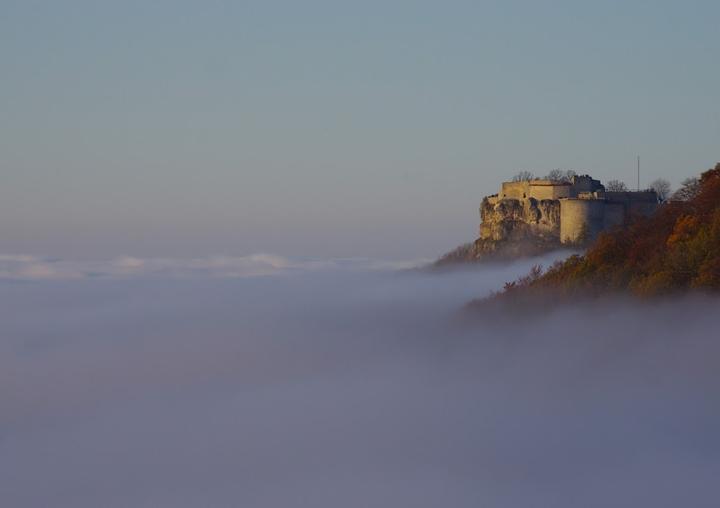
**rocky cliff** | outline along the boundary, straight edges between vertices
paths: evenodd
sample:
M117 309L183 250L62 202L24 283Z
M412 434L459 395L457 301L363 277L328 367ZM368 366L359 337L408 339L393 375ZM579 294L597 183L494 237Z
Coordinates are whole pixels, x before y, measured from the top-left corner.
M607 192L601 182L588 175L573 175L570 179L554 180L549 178L524 181L503 182L499 193L484 198L480 210L481 222L478 239L447 254L436 262L435 266L463 262L473 262L498 259L504 260L541 254L564 246L573 248L587 244L605 230L627 226L631 218L638 216L652 216L658 205L657 194L652 190L633 192Z
M560 240L560 201L548 199L538 200L533 198L523 199L500 199L496 196L489 196L483 199L480 209L481 222L478 239L471 243L463 245L441 257L434 266L442 266L458 263L513 259L541 254L561 247Z
M479 238L484 240L499 241L517 241L542 239L553 240L559 239L560 217L560 200L539 200L532 198L522 200L512 199L499 199L493 196L484 198L480 209L481 221Z

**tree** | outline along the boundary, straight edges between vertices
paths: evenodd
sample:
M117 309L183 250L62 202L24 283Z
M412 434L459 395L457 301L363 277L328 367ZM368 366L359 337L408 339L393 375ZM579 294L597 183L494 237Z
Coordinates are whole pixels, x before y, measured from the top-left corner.
M700 180L696 177L692 177L684 180L683 181L680 188L673 194L671 199L677 201L688 201L693 199L697 195L700 188Z
M628 190L627 186L624 182L617 180L609 180L605 186L606 190L610 192L627 192Z
M528 171L520 171L515 175L513 176L512 181L516 182L527 181L533 180L537 178L535 176L532 172Z
M660 178L653 181L650 185L650 189L654 190L656 193L660 202L666 201L670 196L672 191L670 183L664 179Z
M545 178L552 181L557 182L571 182L573 177L576 176L576 172L572 170L567 170L555 169L550 171Z

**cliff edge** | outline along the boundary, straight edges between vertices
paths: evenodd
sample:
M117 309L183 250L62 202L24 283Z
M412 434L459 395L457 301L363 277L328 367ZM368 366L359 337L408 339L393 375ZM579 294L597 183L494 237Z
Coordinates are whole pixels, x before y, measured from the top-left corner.
M565 180L536 179L521 181L503 182L499 193L484 197L480 207L480 218L479 237L473 242L459 247L438 259L433 266L440 267L461 263L509 260L540 255L564 247L579 248L595 239L603 231L626 225L633 216L648 216L653 214L658 205L657 195L653 190L635 192L621 191L607 191L600 181L586 175L573 175Z
M537 200L533 198L522 201L514 199L496 200L494 195L483 199L480 209L481 222L479 236L475 241L461 246L446 254L436 261L435 266L445 266L460 263L507 260L535 256L561 248L559 239L560 215L560 206L558 200Z

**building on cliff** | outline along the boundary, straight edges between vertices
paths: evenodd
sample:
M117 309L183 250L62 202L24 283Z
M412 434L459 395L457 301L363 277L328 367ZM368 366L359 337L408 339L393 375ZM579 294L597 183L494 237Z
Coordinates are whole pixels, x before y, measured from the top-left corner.
M490 241L507 241L538 240L574 244L593 239L602 231L623 224L634 215L651 215L658 206L657 194L651 190L635 192L609 192L600 182L587 175L573 177L571 181L565 182L546 180L537 180L503 183L499 194L486 197L483 201L480 210L481 219L480 239Z

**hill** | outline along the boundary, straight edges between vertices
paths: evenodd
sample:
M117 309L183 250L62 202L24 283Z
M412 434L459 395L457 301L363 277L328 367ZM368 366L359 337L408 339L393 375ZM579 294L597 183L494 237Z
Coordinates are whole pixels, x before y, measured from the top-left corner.
M696 187L683 189L677 199L669 201L648 217L636 216L626 228L617 228L601 233L583 256L576 255L554 265L545 272L538 266L525 277L505 285L504 290L487 299L472 302L471 306L483 306L493 302L504 302L518 305L534 302L541 298L546 301L549 293L554 301L567 301L579 298L591 298L623 293L639 297L649 297L692 291L720 291L720 162L713 168L701 174Z

